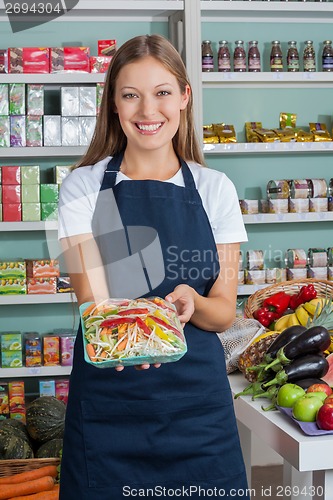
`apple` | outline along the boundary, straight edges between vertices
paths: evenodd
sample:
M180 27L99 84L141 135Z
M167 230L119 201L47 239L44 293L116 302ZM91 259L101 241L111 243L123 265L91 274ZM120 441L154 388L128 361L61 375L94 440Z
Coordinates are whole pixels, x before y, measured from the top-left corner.
M333 394L331 394L331 395L327 397L324 401L325 404L333 404Z
M327 395L328 396L332 394L333 392L330 386L326 384L322 383L324 384L317 383L310 386L306 391L307 393L316 392L325 392Z
M321 391L319 392L314 392L306 393L306 396L309 397L314 397L319 398L324 404L324 402L327 398L328 397L326 393Z
M319 409L317 414L316 421L318 427L323 430L333 430L333 405L331 404L323 404Z
M298 399L293 406L292 411L293 417L298 420L305 422L315 422L317 413L319 409L323 404L320 398L306 395Z
M291 408L294 404L297 399L305 395L305 390L300 387L296 384L286 383L279 388L277 395L277 403L279 406Z

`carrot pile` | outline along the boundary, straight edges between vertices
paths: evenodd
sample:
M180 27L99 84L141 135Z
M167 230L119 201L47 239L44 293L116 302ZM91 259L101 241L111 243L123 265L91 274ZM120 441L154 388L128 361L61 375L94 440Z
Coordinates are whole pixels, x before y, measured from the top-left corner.
M55 479L57 476L57 466L50 465L36 469L19 473L6 477L0 477L0 500L58 500L59 496L59 485L55 483Z

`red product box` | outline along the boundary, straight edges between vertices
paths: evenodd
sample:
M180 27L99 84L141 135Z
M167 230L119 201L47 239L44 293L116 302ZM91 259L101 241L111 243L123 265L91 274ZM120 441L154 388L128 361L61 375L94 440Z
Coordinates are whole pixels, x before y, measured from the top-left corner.
M110 40L98 40L98 56L113 56L116 50L116 42L115 38Z
M63 401L66 405L68 401L69 383L69 379L59 379L55 381L55 396L58 400Z
M91 56L90 59L90 72L93 73L106 73L108 69L110 63L112 59L112 56Z
M2 184L10 184L12 185L21 183L21 173L20 166L2 166L1 169Z
M88 73L90 72L90 47L66 47L62 48L56 47L50 49L50 73L65 72L74 72L76 71Z
M19 419L25 422L26 411L25 400L25 394L24 381L14 381L8 383L9 395L9 402L10 414L11 418Z
M51 277L49 278L27 278L27 293L30 294L55 294L56 292L56 278Z
M60 276L59 261L55 260L49 260L45 259L39 260L26 259L26 267L27 277L32 278L52 277L56 277Z
M22 207L21 203L3 203L2 207L3 215L3 221L6 222L18 222L22 220Z
M9 58L9 73L50 73L50 65L49 48L45 47L26 47L24 48L8 48Z
M8 73L8 50L6 49L0 49L0 73Z
M14 203L19 204L21 201L21 185L13 185L6 184L2 185L2 202L5 204L10 203Z

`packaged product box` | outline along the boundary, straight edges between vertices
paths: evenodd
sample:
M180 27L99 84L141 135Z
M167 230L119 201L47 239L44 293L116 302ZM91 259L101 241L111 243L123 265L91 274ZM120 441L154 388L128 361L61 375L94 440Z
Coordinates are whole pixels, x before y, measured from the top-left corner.
M2 351L1 354L1 364L2 368L18 368L23 367L23 356L22 351Z
M57 115L44 115L43 120L43 138L44 146L61 146L61 116Z
M80 90L79 92L80 87L77 86L73 87L61 87L61 116L67 116L71 117L80 115Z
M22 203L39 203L40 201L40 185L38 184L22 184L21 187L21 197Z
M51 47L50 50L50 73L69 72L82 72L89 73L90 71L89 61L90 55L90 47Z
M52 294L56 293L56 278L54 277L49 277L45 278L27 278L27 293L30 294Z
M3 278L26 278L26 266L24 261L0 261L0 279Z
M96 117L94 116L82 116L80 117L79 118L79 143L81 146L85 146L90 144L92 138L95 130L96 124Z
M40 183L40 166L38 165L31 165L27 166L21 166L21 181L22 185L35 185Z
M10 116L10 147L26 147L26 117L24 116L14 115L16 116Z
M100 111L101 104L104 88L105 84L103 83L97 83L96 86L96 114L98 115Z
M42 116L36 116L32 115L30 116L26 116L26 147L43 147L43 125Z
M110 63L112 59L112 56L91 56L90 59L90 72L93 73L106 73L109 67Z
M57 379L55 382L55 397L59 400L67 404L68 400L69 386L69 379Z
M21 332L16 331L14 332L5 332L1 333L1 351L18 351L22 350L22 336Z
M24 344L24 348L25 366L29 367L34 366L42 366L42 343L40 334L37 332L27 332L23 334Z
M57 184L46 184L42 183L41 185L40 183L40 201L43 203L58 203L59 197L59 185Z
M9 116L0 116L0 147L10 147L10 123Z
M0 384L0 420L3 420L9 418L10 413L9 408L9 394L8 383L5 382Z
M22 221L27 222L36 222L41 220L41 207L40 203L36 202L32 203L24 203L23 201L22 206Z
M39 383L39 389L40 397L45 396L51 396L55 397L56 395L55 384L55 380L40 380Z
M25 84L17 83L9 84L9 115L25 115L26 109L25 86Z
M22 220L22 207L21 203L6 203L8 204L3 204L2 208L3 220L5 222L18 222Z
M60 339L61 366L71 366L73 363L73 357L74 345L76 336L73 334L62 334L64 335L59 335Z
M44 221L57 221L58 219L58 204L56 203L42 203L41 206L41 220Z
M0 115L8 115L9 113L9 93L8 84L0 84Z
M15 185L5 184L3 185L2 186L2 199L3 203L17 203L17 204L21 202L21 185Z
M27 277L30 278L58 277L60 275L59 264L59 260L45 259L26 259L25 261L26 265Z
M3 220L2 211L2 203L0 203L0 222L4 221Z
M74 290L71 285L69 276L61 276L57 278L57 293L72 293L75 291Z
M45 47L28 47L20 48L17 47L8 49L9 57L9 72L12 73L49 73L50 67L49 48Z
M0 73L8 73L8 49L0 49Z
M1 278L0 281L0 295L14 295L21 294L19 295L25 294L27 293L26 284L26 279L24 278Z
M64 117L63 115L62 119L61 124L62 146L79 146L79 117Z
M112 56L115 54L116 50L116 39L109 39L107 40L98 40L98 56Z
M25 392L24 381L13 381L8 383L9 394L9 398L10 418L20 419L25 423L26 410L25 401Z
M73 168L69 165L58 165L56 166L55 166L53 171L54 173L54 182L58 184L59 185L61 185L63 181L71 171L71 168Z
M44 85L40 84L27 84L27 97L26 95L27 102L27 115L34 115L40 116L44 114Z
M96 116L96 86L91 86L89 87L79 87L79 116ZM76 116L71 114L70 114L67 116Z
M55 366L60 365L60 347L59 336L49 335L45 335L43 338L43 366Z
M20 184L21 180L21 167L19 166L2 166L1 168L1 172L2 184Z

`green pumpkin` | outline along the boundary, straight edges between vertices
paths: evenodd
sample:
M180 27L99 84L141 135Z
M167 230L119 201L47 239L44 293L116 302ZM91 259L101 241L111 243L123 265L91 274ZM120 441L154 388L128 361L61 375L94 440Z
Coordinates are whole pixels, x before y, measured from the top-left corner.
M59 458L60 456L60 452L63 446L63 440L58 438L57 438L46 442L39 447L36 453L36 458Z
M0 460L15 459L26 459L33 458L33 453L32 449L26 440L14 434L14 432L9 428L0 428Z
M25 440L31 446L32 444L31 439L28 433L27 429L25 425L21 420L11 419L7 419L0 422L0 429L10 429L13 434Z
M42 396L33 401L27 408L26 417L26 426L30 437L38 443L44 443L53 439L59 438L63 438L66 407L64 403L51 396Z

